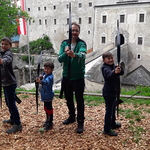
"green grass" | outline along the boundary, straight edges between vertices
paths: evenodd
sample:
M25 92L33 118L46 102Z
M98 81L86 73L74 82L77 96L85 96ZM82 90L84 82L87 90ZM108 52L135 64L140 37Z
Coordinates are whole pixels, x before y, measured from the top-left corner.
M85 95L84 97L85 103L86 105L91 106L97 106L103 103L104 103L104 101L103 97L97 96L91 96Z
M36 88L34 88L31 90L27 90L23 88L16 88L16 92L24 91L27 92L35 92L36 90Z
M141 111L140 110L136 110L126 109L125 110L121 109L119 110L121 114L125 116L125 118L137 120L135 121L141 121L142 117L143 118L145 117L141 116Z
M136 95L143 96L150 96L150 86L145 87L141 86L136 86L136 87L128 89L124 88L121 89L121 94L124 95L132 95L138 92L138 91L142 91L138 94Z
M23 95L20 97L24 99L29 98L29 95Z

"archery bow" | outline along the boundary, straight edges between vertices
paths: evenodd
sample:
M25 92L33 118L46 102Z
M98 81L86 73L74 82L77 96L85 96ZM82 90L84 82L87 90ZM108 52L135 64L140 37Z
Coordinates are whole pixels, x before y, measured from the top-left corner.
M2 88L1 75L1 67L0 69L0 106L2 109Z
M120 47L120 39L119 26L119 20L117 20L117 61L118 65L117 63L118 67L120 64L120 54L121 56ZM117 118L119 115L119 108L120 94L120 78L118 74L117 81L117 105L116 103L117 111Z
M71 50L71 48L72 34L72 28L71 15L71 3L69 3L69 43L68 43ZM68 78L70 78L71 66L71 57L68 56Z
M0 108L2 108L2 82L1 69L1 65L0 67ZM2 55L2 53L4 52L0 51L1 55Z
M71 3L69 3L69 41L68 43L69 45L70 50L71 48L72 34L72 27L71 14ZM70 78L71 66L71 57L68 56L68 80ZM64 97L63 96L64 89L64 85L62 84L64 84L62 80L61 85L61 89L59 97L60 98Z
M69 45L71 48L72 35L72 26L71 13L71 3L69 3Z
M38 103L39 89L39 82L38 84L35 80L36 92L36 104L37 114L38 112ZM40 69L40 65L42 56L42 52L41 50L40 56L38 60L38 64L37 73L37 77L39 77Z

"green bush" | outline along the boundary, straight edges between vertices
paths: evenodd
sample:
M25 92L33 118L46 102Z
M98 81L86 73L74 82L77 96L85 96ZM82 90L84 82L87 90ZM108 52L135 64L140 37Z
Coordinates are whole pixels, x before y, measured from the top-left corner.
M53 49L53 46L51 42L50 41L49 37L46 35L44 36L43 37L38 39L34 41L29 42L30 53L33 54L40 54L41 50L48 50Z

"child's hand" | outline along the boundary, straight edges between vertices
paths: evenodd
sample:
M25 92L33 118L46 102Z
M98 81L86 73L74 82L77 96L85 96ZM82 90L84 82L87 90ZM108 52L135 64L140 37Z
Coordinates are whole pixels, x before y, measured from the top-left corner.
M4 59L0 58L0 64L3 64L3 60Z
M39 77L41 81L43 78L43 77L40 73Z
M114 74L119 74L121 71L121 67L119 66L117 66L114 71L116 73Z
M37 77L36 80L37 83L41 83L41 81L39 77Z

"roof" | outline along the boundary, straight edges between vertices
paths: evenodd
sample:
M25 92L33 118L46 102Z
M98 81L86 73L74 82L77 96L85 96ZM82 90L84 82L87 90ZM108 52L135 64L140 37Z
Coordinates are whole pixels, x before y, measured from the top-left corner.
M150 73L146 68L141 65L141 66L138 67L134 70L128 74L127 75L126 77L122 79L121 83L127 85L139 85L146 86L150 86Z

